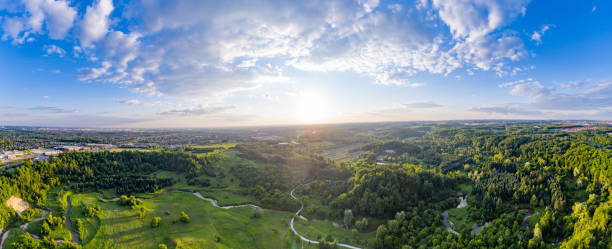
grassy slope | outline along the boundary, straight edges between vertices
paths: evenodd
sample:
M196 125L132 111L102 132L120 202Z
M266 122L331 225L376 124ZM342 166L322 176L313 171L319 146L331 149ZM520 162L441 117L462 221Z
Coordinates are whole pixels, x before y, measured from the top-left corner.
M448 210L449 220L453 222L454 226L454 230L458 232L470 231L472 227L475 223L469 217L468 208L466 207L462 207L464 208L457 208Z
M193 195L188 193L168 193L157 198L145 201L144 205L152 211L143 219L138 218L137 211L127 207L120 206L114 202L105 203L98 201L96 195L86 194L73 195L73 225L77 218L85 219L81 216L82 208L82 203L96 203L101 206L103 210L98 223L87 220L87 232L84 240L85 248L156 248L159 243L167 243L171 249L179 245L183 248L283 248L285 244L285 236L289 233L288 224L291 214L287 212L265 210L263 218L257 219L251 218L251 207L226 210L213 207L209 202L197 198ZM190 215L192 222L185 224L178 220L180 211L184 211ZM153 216L160 216L162 220L160 227L155 229L150 227L150 221ZM222 239L220 243L214 242L217 236ZM166 211L170 211L170 215L165 215Z
M65 214L61 205L67 205L64 198L60 198L58 194L61 188L58 187L53 189L48 193L47 200L45 206L51 209L51 214L55 217L63 217ZM63 226L53 228L51 232L50 237L54 239L70 239L71 235L69 231L65 225ZM28 227L27 231L33 234L40 235L40 230L43 221L32 222ZM64 203L64 204L60 201L61 199Z
M313 220L305 221L300 219L296 219L294 223L294 227L301 235L306 237L312 239L322 238L328 235L330 235L341 243L344 243L357 246L366 247L375 237L375 232L363 233L354 233L350 230L340 227L335 227L331 222L325 221L319 221Z
M16 241L18 236L22 234L22 232L18 229L15 228L15 229L10 230L7 239L6 239L2 249L13 249L13 247L11 245L12 243Z

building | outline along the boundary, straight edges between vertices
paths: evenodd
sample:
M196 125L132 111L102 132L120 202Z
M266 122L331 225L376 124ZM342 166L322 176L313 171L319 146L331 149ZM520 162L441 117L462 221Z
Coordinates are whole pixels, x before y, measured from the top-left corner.
M12 161L12 160L16 160L24 156L24 152L15 150L14 151L10 151L0 152L0 159Z
M57 146L59 147L55 147L54 149L64 151L78 151L82 150L82 147L76 146Z

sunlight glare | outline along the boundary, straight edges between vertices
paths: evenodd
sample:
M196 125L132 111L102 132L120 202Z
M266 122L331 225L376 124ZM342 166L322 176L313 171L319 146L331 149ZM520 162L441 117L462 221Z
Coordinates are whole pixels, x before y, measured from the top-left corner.
M321 93L313 91L303 92L299 95L296 109L295 113L297 120L306 123L316 123L324 121L329 118L330 111L330 107Z

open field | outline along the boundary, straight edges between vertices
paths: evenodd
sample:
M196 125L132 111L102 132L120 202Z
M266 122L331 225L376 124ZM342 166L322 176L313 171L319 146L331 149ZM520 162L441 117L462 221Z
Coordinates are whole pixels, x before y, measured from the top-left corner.
M138 216L138 210L125 206L121 206L116 202L100 202L95 194L77 194L72 197L73 208L71 214L72 224L76 226L76 219L84 220L86 225L83 238L84 248L156 248L158 244L165 243L171 248L178 246L185 248L283 248L285 244L285 236L289 233L288 222L292 213L269 210L265 210L263 217L258 219L251 218L251 207L236 208L227 210L214 207L208 202L197 198L193 194L180 192L173 192L145 201L143 205L151 211L142 220ZM100 205L103 211L98 218L85 218L82 214L82 206L94 203ZM192 218L188 224L179 221L179 211L184 211ZM151 228L151 218L157 216L162 218L159 228Z
M462 208L458 208L450 209L448 212L448 219L452 222L454 226L454 230L460 233L467 231L468 233L472 228L472 226L476 223L470 219L469 216L468 210L467 206Z
M328 234L339 242L367 248L367 245L375 239L376 232L362 233L352 231L342 227L336 227L332 222L326 221L311 220L305 221L301 219L295 219L294 227L303 236L308 238L317 240L326 237Z

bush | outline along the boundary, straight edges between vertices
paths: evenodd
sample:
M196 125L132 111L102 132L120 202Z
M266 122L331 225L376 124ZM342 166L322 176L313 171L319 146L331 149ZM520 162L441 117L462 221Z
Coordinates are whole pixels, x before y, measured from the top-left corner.
M161 221L161 217L153 217L151 223L151 227L155 228L159 227Z
M128 205L132 207L133 208L138 205L142 204L142 200L139 199L132 195L128 197L124 195L121 195L119 200L119 204L121 205L128 206Z
M95 204L91 205L88 205L84 207L83 214L87 217L92 217L96 216L101 212L101 208L99 205Z
M187 223L190 222L190 218L186 213L182 211L180 214L180 221L185 222L183 223Z
M42 226L41 227L41 232L40 230L41 235L45 236L50 234L51 233L51 229L48 223L47 222L43 222Z
M362 231L366 229L367 229L368 225L368 221L367 218L363 217L365 218L363 218L359 220L355 223L356 228L360 231Z
M263 216L263 212L264 212L262 208L258 207L254 207L252 210L252 217L255 218L261 218Z
M168 247L164 244L159 244L158 247L158 249L167 249Z

